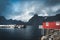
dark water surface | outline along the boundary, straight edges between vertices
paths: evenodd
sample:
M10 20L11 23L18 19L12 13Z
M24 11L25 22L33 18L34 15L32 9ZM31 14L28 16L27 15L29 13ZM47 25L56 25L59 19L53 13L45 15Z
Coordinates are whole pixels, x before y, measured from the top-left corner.
M38 27L30 26L25 27L27 28L23 28L17 29L19 28L9 29L3 28L2 30L0 27L0 40L40 40L41 34L41 29L38 29Z

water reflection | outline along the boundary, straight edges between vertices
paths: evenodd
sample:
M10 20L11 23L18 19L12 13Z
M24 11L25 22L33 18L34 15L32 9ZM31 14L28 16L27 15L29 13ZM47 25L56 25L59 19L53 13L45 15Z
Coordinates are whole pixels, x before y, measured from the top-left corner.
M20 28L22 29L17 28L11 29L0 29L0 38L3 40L3 39L10 40L10 39L13 40L39 40L39 38L41 35L41 30L36 26L26 26L26 28Z

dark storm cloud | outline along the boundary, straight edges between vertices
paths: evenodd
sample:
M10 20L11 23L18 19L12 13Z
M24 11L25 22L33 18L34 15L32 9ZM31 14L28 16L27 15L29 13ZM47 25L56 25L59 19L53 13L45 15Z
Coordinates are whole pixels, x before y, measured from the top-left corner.
M45 0L46 2L45 1L46 5L50 6L59 5L60 4L60 0Z
M0 15L5 15L1 12L5 12L4 11L6 7L6 5L10 5L8 4L8 0L0 0Z

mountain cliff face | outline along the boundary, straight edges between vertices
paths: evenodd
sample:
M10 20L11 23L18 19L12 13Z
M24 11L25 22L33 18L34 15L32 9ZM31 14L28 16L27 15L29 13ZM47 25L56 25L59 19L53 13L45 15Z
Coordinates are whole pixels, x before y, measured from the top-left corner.
M41 26L44 19L44 17L40 16L39 17L36 13L29 21L29 23L33 25L37 25L41 24Z

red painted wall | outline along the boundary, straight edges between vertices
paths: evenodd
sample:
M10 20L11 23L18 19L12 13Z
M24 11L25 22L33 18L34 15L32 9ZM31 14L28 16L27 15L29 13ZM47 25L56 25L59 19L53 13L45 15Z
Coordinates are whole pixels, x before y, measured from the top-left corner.
M46 26L46 22L43 22L43 28L46 29L60 29L60 25L58 26L57 27L56 22L48 22L48 26Z

